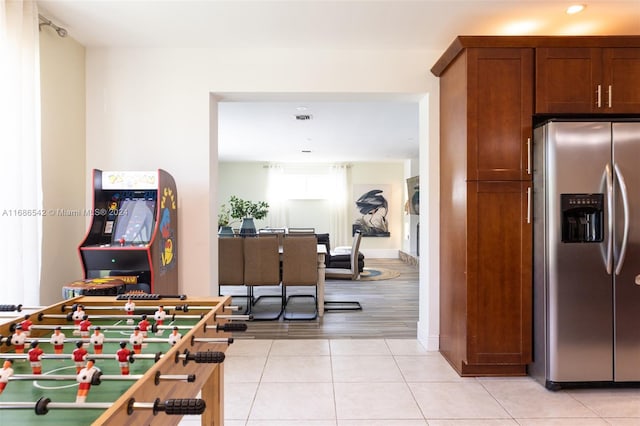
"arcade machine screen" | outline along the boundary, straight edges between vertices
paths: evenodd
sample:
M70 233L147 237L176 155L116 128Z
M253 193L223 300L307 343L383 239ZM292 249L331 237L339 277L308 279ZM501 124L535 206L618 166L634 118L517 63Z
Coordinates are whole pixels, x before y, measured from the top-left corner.
M153 233L155 222L155 214L156 200L152 199L126 199L121 202L119 209L120 212L115 223L115 229L112 239L112 244L116 244L122 241L126 244L149 244Z

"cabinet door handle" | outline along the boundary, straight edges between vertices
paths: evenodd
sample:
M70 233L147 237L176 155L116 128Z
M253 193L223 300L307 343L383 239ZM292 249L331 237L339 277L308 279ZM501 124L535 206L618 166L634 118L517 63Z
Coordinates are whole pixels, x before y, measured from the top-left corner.
M599 108L601 107L601 85L597 85L596 96L596 107Z
M530 175L531 175L531 138L527 138L527 174Z
M608 88L608 107L611 108L612 108L612 85L609 85Z
M533 189L529 186L528 188L527 186L527 219L526 217L527 224L530 224L531 222L531 189Z

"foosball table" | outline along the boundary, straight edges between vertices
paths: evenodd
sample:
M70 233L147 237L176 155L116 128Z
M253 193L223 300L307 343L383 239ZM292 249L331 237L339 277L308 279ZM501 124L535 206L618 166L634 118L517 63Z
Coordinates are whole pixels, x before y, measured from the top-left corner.
M232 333L246 330L245 323L231 322L233 308L230 304L230 297L159 297L153 301L146 297L124 299L119 297L97 296L81 296L43 308L0 305L3 316L0 320L0 419L0 424L27 425L153 425L177 425L184 415L200 415L202 425L223 425L224 353L233 340Z

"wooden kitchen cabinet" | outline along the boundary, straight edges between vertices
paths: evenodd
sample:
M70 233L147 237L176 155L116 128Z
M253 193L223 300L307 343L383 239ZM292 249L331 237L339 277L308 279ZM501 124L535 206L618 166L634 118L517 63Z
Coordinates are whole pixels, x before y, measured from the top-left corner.
M440 102L441 162L440 217L441 221L440 248L440 352L462 376L488 375L526 375L526 366L531 360L531 225L527 221L528 202L527 192L531 185L529 157L533 107L533 48L470 48L462 50L440 74Z
M640 110L640 48L634 47L619 48L541 47L536 49L536 113L545 114L569 114L582 113L613 114L636 113Z

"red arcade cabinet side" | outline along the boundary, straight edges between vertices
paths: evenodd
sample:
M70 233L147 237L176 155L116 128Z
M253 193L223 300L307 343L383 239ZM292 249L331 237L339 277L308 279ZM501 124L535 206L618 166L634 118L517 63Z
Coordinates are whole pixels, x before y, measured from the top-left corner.
M173 177L161 168L156 171L104 171L93 169L93 210L92 220L86 235L79 247L79 254L86 279L118 276L126 283L125 291L138 290L148 293L163 294L178 294L178 250L177 190Z

